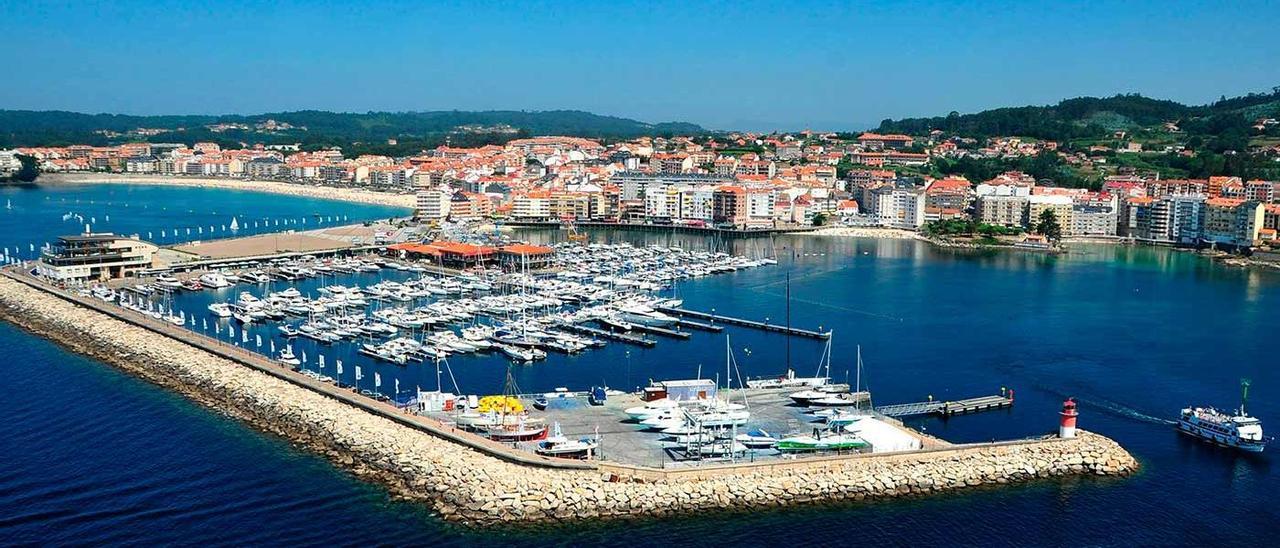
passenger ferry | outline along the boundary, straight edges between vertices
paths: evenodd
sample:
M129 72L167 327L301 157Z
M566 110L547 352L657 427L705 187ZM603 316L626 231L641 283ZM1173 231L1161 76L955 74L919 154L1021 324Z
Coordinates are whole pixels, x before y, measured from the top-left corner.
M1263 452L1267 442L1260 421L1246 413L1244 403L1247 398L1248 379L1241 382L1243 395L1241 405L1232 415L1210 407L1184 408L1177 423L1178 431L1221 446L1235 448L1251 452Z

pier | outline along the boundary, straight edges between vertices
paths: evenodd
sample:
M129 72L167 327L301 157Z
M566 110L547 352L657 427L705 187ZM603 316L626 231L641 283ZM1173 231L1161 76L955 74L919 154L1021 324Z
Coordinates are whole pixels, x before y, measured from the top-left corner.
M681 322L690 325L682 318L686 316L715 323L719 323L753 328L771 332L776 332L791 335L825 340L830 338L830 333L791 327L769 323L701 312L678 308L664 307L655 307L655 309L668 314L673 314L681 317Z
M638 324L632 324L632 331L637 331L661 335L674 338L683 339L689 339L691 335L690 333L656 326L652 326L636 323Z
M656 341L638 336L593 328L576 324L566 323L558 326L559 329L581 334L586 334L598 337L637 345L647 347L652 347L656 345Z
M648 232L675 233L724 236L729 237L754 237L781 234L812 232L822 227L810 226L776 227L766 228L724 228L712 226L700 226L625 222L587 221L579 220L574 223L579 229L613 229ZM505 220L502 225L516 227L550 229L563 229L564 223L557 221L523 221Z
M723 331L723 326L708 324L682 318L677 321L677 325L694 329L718 333Z
M877 412L890 417L902 417L928 415L948 416L1011 407L1014 402L1011 391L1009 395L989 395L953 401L931 401L900 404L876 407Z

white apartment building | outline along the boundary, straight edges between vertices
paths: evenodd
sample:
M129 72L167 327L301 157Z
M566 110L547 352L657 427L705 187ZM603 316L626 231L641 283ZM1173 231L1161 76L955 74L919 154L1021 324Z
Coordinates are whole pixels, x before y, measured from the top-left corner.
M447 218L451 213L452 193L447 187L437 187L419 189L416 195L416 214L419 219L426 220L439 220Z
M885 186L874 190L871 195L874 202L874 209L878 223L882 226L914 230L920 228L925 223L925 207L926 197L923 189L917 188Z
M544 193L531 193L524 195L517 196L513 199L512 206L512 217L521 220L547 220L551 218L550 202L548 196Z
M714 187L708 186L701 187L683 187L679 193L679 218L687 220L700 220L712 223L713 215L713 207Z

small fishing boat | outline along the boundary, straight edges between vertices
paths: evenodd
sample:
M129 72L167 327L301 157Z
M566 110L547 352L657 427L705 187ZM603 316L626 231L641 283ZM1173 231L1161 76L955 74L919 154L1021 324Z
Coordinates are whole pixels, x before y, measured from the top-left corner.
M541 395L535 397L533 401L533 405L536 409L541 410L545 410L549 404L548 397Z
M551 436L538 443L535 448L535 452L542 455L564 458L589 458L598 447L599 443L597 439L584 437L577 440L570 440L562 434L560 426L558 422L553 425L553 432Z

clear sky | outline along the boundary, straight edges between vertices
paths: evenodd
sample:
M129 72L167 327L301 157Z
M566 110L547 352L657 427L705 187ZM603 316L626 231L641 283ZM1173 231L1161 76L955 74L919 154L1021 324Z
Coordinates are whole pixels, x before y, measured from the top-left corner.
M887 117L934 115L1014 105L1051 103L1066 97L1130 92L1194 103L1280 86L1280 2L810 2L806 1L656 2L310 2L136 1L56 3L0 0L0 101L0 108L125 113L252 113L304 109L351 111L385 110L578 109L651 121L689 121L720 129L860 129Z

